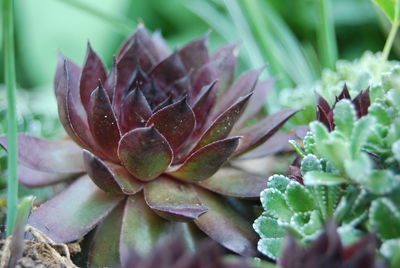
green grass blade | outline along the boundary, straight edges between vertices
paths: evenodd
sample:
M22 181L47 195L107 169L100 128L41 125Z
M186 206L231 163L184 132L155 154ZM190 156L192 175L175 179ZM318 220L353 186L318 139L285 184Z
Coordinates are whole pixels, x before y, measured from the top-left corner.
M320 56L323 67L328 67L326 68L334 69L338 54L337 49L337 45L336 41L334 24L331 13L332 11L331 0L318 0L320 20L320 26L317 31L319 51Z
M17 154L18 150L17 137L16 101L16 90L15 57L14 34L14 26L13 22L14 4L14 0L3 0L2 4L3 12L3 22L4 62L5 81L7 93L8 113L7 112L8 128L8 172L7 195L7 216L6 227L7 235L10 235L14 229L17 210L18 194L18 176L17 172L18 158Z
M265 55L268 60L268 64L272 70L273 75L281 77L277 82L280 88L288 87L292 86L290 78L287 73L283 66L287 58L284 51L279 43L277 42L272 33L265 23L258 1L246 0L242 1L245 10L248 14L248 17L252 24L257 37L260 41L261 46Z
M35 197L31 196L25 196L20 202L18 206L17 212L15 229L14 229L10 245L10 258L9 262L8 267L15 267L18 260L22 257L24 249L24 241L25 227L30 213L32 208Z
M201 0L193 0L185 3L186 8L196 15L209 25L218 34L227 41L232 41L236 38L232 34L234 29L228 19L219 12L209 3L205 1Z
M131 34L135 28L135 23L132 22L121 17L116 17L84 3L82 2L84 1L68 0L57 0L64 3L70 6L78 9L84 12L102 20L113 26L116 31L125 36L127 36Z
M261 67L264 63L263 56L254 38L250 28L244 15L237 1L238 0L224 0L225 5L236 28L239 34L242 38L243 44L248 58L253 68L257 68Z
M285 53L287 60L285 61L285 65L286 69L294 81L298 84L307 84L313 82L317 76L316 75L317 71L313 68L313 64L310 62L308 60L302 49L302 45L294 34L282 18L274 9L268 1L262 1L261 4L260 9L264 12L263 16L266 23L268 27L270 27L272 32L277 40L279 40L281 46L285 48L286 53Z

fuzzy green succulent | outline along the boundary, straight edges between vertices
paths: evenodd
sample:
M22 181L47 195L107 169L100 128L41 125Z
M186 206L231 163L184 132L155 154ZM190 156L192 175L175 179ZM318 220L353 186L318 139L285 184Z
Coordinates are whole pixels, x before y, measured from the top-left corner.
M379 239L382 255L390 259L398 258L396 251L399 247L400 231L400 160L399 156L400 142L400 97L399 70L396 66L389 72L383 74L382 83L370 91L375 96L370 98L368 91L360 94L360 98L351 101L346 87L331 108L323 98L319 99L318 108L319 112L318 119L310 124L310 130L303 139L303 149L297 148L302 158L301 163L292 168L293 176L275 175L269 178L268 187L261 194L261 200L264 210L263 214L256 220L254 227L261 238L258 245L259 251L274 259L279 258L283 245L283 238L288 230L305 246L315 239L329 219L335 218L338 224L338 231L344 245L350 245L367 232L376 232Z
M317 93L326 99L329 103L333 103L336 95L338 96L346 83L351 96L356 96L360 91L370 87L372 100L375 100L375 89L379 89L388 80L394 82L393 78L388 78L399 63L392 61L387 61L381 64L381 53L365 52L363 56L353 61L343 60L337 61L335 70L325 69L322 74L321 79L310 85L300 85L295 88L289 88L282 90L279 96L280 107L285 108L289 107L296 108L302 108L303 110L293 117L291 122L297 125L307 124L315 120L316 102L315 93Z

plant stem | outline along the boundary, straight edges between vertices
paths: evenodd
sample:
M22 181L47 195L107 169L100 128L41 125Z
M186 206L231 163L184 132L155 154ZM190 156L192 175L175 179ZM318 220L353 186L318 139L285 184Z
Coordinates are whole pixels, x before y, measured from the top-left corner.
M81 1L71 0L58 0L60 1L71 6L81 10L98 18L106 22L114 27L116 31L117 31L122 34L122 35L127 36L131 34L135 26L135 24L125 19L113 16L91 6L86 4Z
M321 24L317 32L318 42L320 55L323 67L327 67L334 70L337 57L337 45L336 41L334 23L331 14L331 0L318 0L319 4L320 22Z
M381 57L382 63L383 63L387 61L388 57L394 42L399 25L398 23L393 23L387 39L385 43L384 48L382 54L382 59Z
M17 154L18 150L17 137L16 103L16 86L15 63L13 14L14 10L14 0L3 0L3 24L4 46L4 59L5 81L7 92L7 96L8 110L7 114L8 126L8 173L7 196L7 216L6 227L7 235L11 235L14 229L17 210L18 194L18 182L17 169L18 161Z

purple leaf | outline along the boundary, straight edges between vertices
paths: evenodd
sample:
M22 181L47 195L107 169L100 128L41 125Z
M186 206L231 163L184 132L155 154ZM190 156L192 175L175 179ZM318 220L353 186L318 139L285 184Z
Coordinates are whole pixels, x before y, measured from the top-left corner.
M20 133L18 137L19 150L18 155L19 162L29 168L45 172L66 173L75 173L84 172L84 169L82 155L82 150L71 141L67 140L48 140ZM7 149L7 138L4 136L0 136L0 145L6 149Z
M89 254L89 267L120 267L120 258L119 249L120 239L120 235L122 224L122 219L125 206L125 202L120 202L120 204L112 210L110 214L100 223L96 229L93 241L92 241Z
M265 103L268 94L272 88L275 81L271 79L263 81L259 81L255 87L253 94L246 108L243 113L243 114L237 122L235 126L235 130L238 127L242 127L247 121L257 115L260 111Z
M317 98L317 105L320 106L323 111L325 111L325 113L329 113L331 110L329 103L320 95L317 93L316 92Z
M138 66L146 73L150 71L153 67L155 63L153 56L149 52L146 47L142 45L135 34L132 39L126 43L126 47L123 53L119 55L117 59L117 63L116 70L117 71L115 91L113 94L113 106L116 107L116 111L118 114L124 93L131 84L132 78L136 75L136 71L138 68Z
M145 42L143 42L149 49L152 53L152 54L157 55L157 61L161 61L166 58L170 54L169 50L168 45L165 40L164 40L160 31L154 31L151 37L152 40L151 40L154 46L154 50L152 47L152 45L147 45L147 43Z
M42 187L59 183L79 176L79 173L51 173L40 171L26 167L20 164L18 167L19 183L27 187L33 188Z
M112 66L110 71L105 82L104 83L104 87L108 95L110 100L114 99L113 98L114 91L116 86L117 76L117 65L115 57L114 56Z
M165 41L162 37L160 33L157 34L156 32L152 35L148 32L143 24L139 24L136 33L142 45L148 50L151 55L155 58L156 62L159 62L166 58L170 53L169 54L168 46Z
M146 127L144 128L137 128L125 134L120 141L118 151L119 157L122 163L129 172L137 178L146 181L154 179L163 172L171 163L173 155L172 151L166 139L153 127Z
M144 126L146 122L152 114L151 108L148 103L145 97L140 89L135 89L129 93L126 97L122 105L121 114L121 121L120 123L122 132L125 133L135 128Z
M87 146L73 129L68 112L68 107L67 100L69 88L73 87L74 82L76 82L71 80L80 73L80 68L73 63L66 59L60 55L54 82L55 88L55 93L57 102L59 118L64 128L67 133L76 143L85 148L88 147Z
M192 93L191 98L196 99L201 92L203 88L204 87L218 80L218 76L217 69L219 64L219 60L215 60L208 63L202 66L197 72L194 76L193 81Z
M59 92L63 90L62 89L59 85L64 78L65 80L65 67L68 66L68 74L69 82L71 87L78 87L78 83L81 72L81 67L80 67L70 60L66 58L60 53L58 55L58 60L54 81L54 88L56 95L59 94L64 94L64 98L66 93L67 92Z
M217 103L215 108L212 114L213 118L215 118L225 111L232 105L236 102L238 98L246 95L253 91L257 83L258 78L263 69L264 68L259 68L261 69L252 70L245 73L241 75L238 79L228 90L221 99L219 103Z
M185 98L160 110L153 114L150 118L146 124L146 126L153 126L165 137L172 148L175 151L180 148L180 147L190 136L195 126L195 116L192 110L188 104Z
M107 216L110 212L124 197L120 195L113 195L106 193L98 188L87 175L77 180L63 192L52 199L43 204L33 212L29 219L29 224L55 241L59 243L71 242L80 238L86 234L96 226L103 218Z
M282 132L277 132L279 133L276 133L268 139L262 144L258 146L252 150L239 156L237 159L239 160L250 159L260 158L268 155L272 155L283 151L287 148L290 146L289 145L288 141L292 139L296 139L297 137L295 134Z
M159 215L169 220L176 221L183 221L196 219L201 215L207 212L207 208L203 206L197 197L196 193L189 187L185 184L172 179L166 176L161 176L156 179L146 184L144 188L144 196L147 204Z
M194 136L196 137L200 134L204 127L207 122L209 112L212 108L215 103L216 99L216 91L217 85L216 87L217 82L216 81L211 84L204 87L201 92L200 95L196 101L193 105L193 111L195 115L196 121L196 127L194 132Z
M333 119L333 114L332 110L328 111L328 113L324 110L323 106L317 105L317 120L324 124L329 130L330 131L332 131L334 128L335 127Z
M129 262L131 253L133 252L143 255L151 253L159 240L166 230L168 223L153 212L146 204L142 194L140 193L129 197L126 202L122 224L120 240L120 251L121 263L123 267L129 267L123 265Z
M349 93L347 85L345 84L342 91L338 97L337 96L337 101L343 99L348 99L350 100L351 98L350 93Z
M220 84L220 95L222 95L231 85L233 81L237 63L238 48L238 44L231 44L225 46L221 48L212 55L210 61L217 60L218 64L217 63L216 69L218 80Z
M175 52L161 62L151 71L150 75L155 81L157 85L161 88L165 88L166 87L175 81L185 76L186 73L185 68L180 58L179 54L175 50Z
M87 172L89 176L98 187L107 192L114 194L124 194L131 195L136 193L142 189L142 184L134 178L121 166L111 163L104 162L99 158L88 151L84 151L84 155L85 165Z
M110 101L103 87L99 86L91 95L90 100L88 114L88 120L91 131L95 140L107 154L107 158L118 163L117 148L120 137L120 133L118 124L113 111L111 105Z
M122 194L121 189L115 180L113 175L104 162L100 160L101 159L97 157L89 151L83 151L83 158L85 161L85 167L87 172L89 176L92 180L99 188L108 193L115 194Z
M256 198L260 196L260 192L267 187L267 177L253 174L240 170L232 168L221 168L220 170L208 179L200 182L199 184L203 187L210 190L225 196L229 196L243 198Z
M226 139L217 141L209 144L203 147L196 151L187 158L184 163L175 169L169 172L172 176L183 180L192 182L204 180L208 178L214 174L227 160L235 150L237 148L239 141L239 137L231 137Z
M274 134L275 134L284 123L299 110L285 110L271 115L260 121L256 124L248 128L243 129L240 135L244 136L243 137L238 148L235 153L235 157L249 151L263 143Z
M361 91L352 101L355 106L357 113L358 118L368 114L368 109L371 103L370 102L369 88L368 87L365 91Z
M253 230L251 223L245 220L235 211L231 207L227 206L223 200L217 195L197 187L193 187L195 188L200 200L209 210L209 211L198 218L195 223L199 228L214 240L221 244L225 247L243 256L255 256L257 253L255 246L257 242L257 236Z
M181 58L182 62L185 67L187 71L196 70L200 67L205 64L209 61L208 45L208 41L209 31L205 35L198 39L190 42L183 47L183 48L179 50L179 54Z
M223 139L227 137L231 131L236 122L242 114L243 110L245 109L248 102L251 96L251 93L246 96L239 98L236 103L235 103L219 116L211 125L205 132L200 139L194 149L196 150L202 147L215 141Z
M99 83L99 81L104 82L106 81L106 70L103 63L97 54L93 50L89 42L88 44L87 53L85 63L83 67L82 72L80 79L80 95L83 106L88 109L90 97L91 93L95 90Z

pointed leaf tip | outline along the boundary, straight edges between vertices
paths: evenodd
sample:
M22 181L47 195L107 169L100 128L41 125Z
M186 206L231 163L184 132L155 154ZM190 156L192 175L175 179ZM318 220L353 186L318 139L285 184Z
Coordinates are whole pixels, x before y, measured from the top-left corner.
M145 200L152 209L161 216L169 220L180 221L184 221L196 219L200 216L208 211L208 209L202 205L194 191L185 184L174 180L165 176L160 176L155 180L146 184L144 191Z
M227 160L235 150L238 146L240 137L231 137L222 140L216 141L205 146L196 151L187 158L184 163L174 170L173 170L168 173L177 178L188 181L199 181L204 180L208 178L214 174Z
M152 115L146 124L148 126L152 125L165 137L172 148L175 151L189 138L194 128L196 123L195 116L192 110L188 104L185 97L179 101L163 108L158 111Z
M145 181L152 180L166 170L172 161L173 153L170 146L165 138L158 130L153 127L144 127L135 129L125 134L121 139L119 143L118 152L119 157L122 163L129 172L137 178Z

